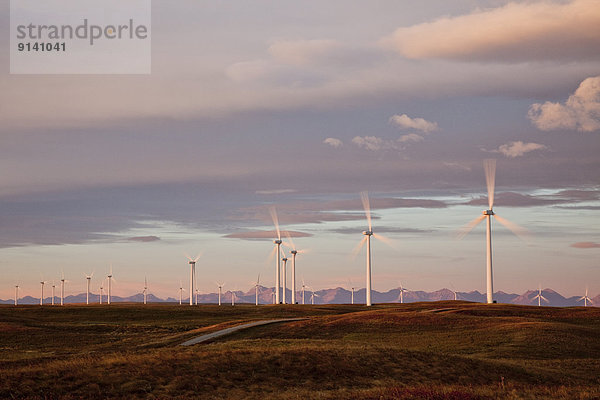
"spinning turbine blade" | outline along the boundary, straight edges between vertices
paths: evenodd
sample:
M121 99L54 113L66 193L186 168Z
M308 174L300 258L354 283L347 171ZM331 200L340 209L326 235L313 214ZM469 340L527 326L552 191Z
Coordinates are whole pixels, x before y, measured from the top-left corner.
M494 217L496 220L507 228L517 236L523 240L528 240L530 235L530 233L527 229L520 226L506 219L501 217L494 213Z
M275 207L270 207L269 210L270 213L275 227L277 232L277 236L278 240L281 240L281 233L279 225L279 222L277 214Z
M369 231L372 231L371 213L369 200L368 193L367 191L364 191L360 193L363 206L366 216L368 223L368 227Z
M284 242L285 245L293 250L296 250L296 247L291 235L290 235L289 231L285 231L284 233L288 240L289 240L289 244L285 244Z
M484 167L486 179L487 188L488 196L488 201L489 209L492 210L494 202L495 181L496 165L496 159L485 159L484 162Z
M270 253L268 257L268 262L271 263L275 258L277 252L277 248L275 246Z
M481 215L467 224L458 231L457 236L460 239L464 238L468 233L476 227L479 223L483 221L486 217L485 215Z
M353 258L355 258L358 254L367 240L367 239L366 235L355 247L351 253Z
M395 250L397 250L397 249L393 241L389 238L385 236L379 234L375 234L374 232L373 237L374 237L390 247Z

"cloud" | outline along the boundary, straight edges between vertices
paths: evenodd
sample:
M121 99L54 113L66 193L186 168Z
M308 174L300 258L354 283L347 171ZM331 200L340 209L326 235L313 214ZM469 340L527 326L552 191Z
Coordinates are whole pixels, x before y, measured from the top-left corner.
M338 148L342 146L343 144L343 143L340 139L334 138L327 138L322 142L325 144L327 144L335 148Z
M574 130L585 132L595 131L600 129L600 76L586 78L580 85L573 95L570 96L564 104L550 102L540 103L536 103L531 106L528 113L528 117L537 128L544 131L559 129Z
M419 142L424 140L424 137L420 135L414 133L410 133L402 136L398 139L398 142L403 143L414 143Z
M298 190L292 189L273 189L269 190L259 190L255 191L255 194L263 195L282 194L293 193L297 191Z
M500 206L509 207L521 207L543 205L548 205L564 203L568 201L568 200L522 194L513 192L506 192L502 193L495 194L495 204ZM487 206L488 204L486 195L469 201L463 204L472 205L476 205Z
M225 238L248 239L246 240L261 239L272 239L277 237L277 232L273 230L274 231L267 231L258 230L254 231L249 231L229 234L224 236ZM295 231L281 231L282 237L288 235L292 237L311 237L312 235L308 233L301 232Z
M547 146L542 144L532 143L525 143L521 141L515 141L502 145L496 150L490 151L500 153L507 157L512 158L520 157L528 153L533 151L547 149Z
M400 115L395 115L390 118L390 122L394 124L401 129L412 129L419 130L423 132L428 133L439 129L437 123L428 121L422 118L411 118L405 114Z
M365 136L363 137L357 136L352 139L352 143L356 144L359 148L364 148L371 151L377 151L383 148L389 147L389 142L385 141L381 138L373 136Z
M588 242L578 242L570 245L570 247L572 247L582 249L596 248L600 248L600 243Z
M141 242L150 242L159 241L161 240L159 237L150 235L152 236L143 236L131 237L127 239L128 241Z
M377 226L376 233L429 233L433 230L425 230L414 228L389 227L384 226ZM342 227L340 228L336 228L328 230L328 232L338 233L343 234L355 234L360 231L355 227Z
M285 64L296 65L306 65L327 57L332 55L334 51L340 48L340 44L336 40L320 39L312 40L296 40L276 41L268 48L268 52L274 60Z
M384 47L390 48L411 59L423 59L434 58L473 61L512 62L554 60L566 60L570 61L596 59L600 56L600 8L596 0L576 0L567 2L511 2L501 7L487 10L478 10L466 15L442 18L432 21L398 29L389 36L380 41Z

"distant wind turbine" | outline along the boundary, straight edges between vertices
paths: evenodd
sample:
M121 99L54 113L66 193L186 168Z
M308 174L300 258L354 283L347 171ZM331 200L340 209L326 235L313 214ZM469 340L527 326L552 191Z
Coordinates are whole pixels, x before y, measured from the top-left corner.
M14 305L17 306L18 304L18 293L19 285L15 285L15 292Z
M110 265L110 271L108 277L107 275L108 281L108 285L107 304L109 305L111 304L112 288L113 268L111 263Z
M304 250L298 250L295 245L291 235L287 230L286 235L289 241L289 246L293 250L289 251L292 256L291 275L292 280L291 291L291 304L297 304L296 297L296 258L298 254L307 252Z
M61 278L60 283L61 281L60 296L60 302L61 306L64 305L64 295L65 283L66 281L64 275L64 271L61 267Z
M260 274L259 272L256 283L255 284L255 305L258 306L259 304L259 286L260 278Z
M56 286L53 280L52 282L52 290L51 305L55 305L55 286Z
M283 259L282 257L283 265L282 271L283 277L283 288L282 286L283 294L283 304L286 304L286 298L287 284L286 275L287 277L286 268L288 259L285 255L285 252L283 252Z
M281 280L280 276L281 264L281 253L280 248L282 243L278 217L275 207L271 207L270 212L276 231L277 235L277 239L273 241L276 246L274 250L276 253L276 266L275 289L275 300L276 304L280 304L280 286Z
M493 210L495 186L496 159L486 159L484 162L484 168L485 172L488 196L488 210L484 210L482 215L465 226L459 236L461 238L467 234L482 221L486 218L486 281L487 303L493 303L493 282L492 259L492 241L491 218L492 216L499 222L518 236L522 236L526 233L525 229L495 214Z
M584 307L587 307L587 302L589 301L592 305L593 303L592 299L588 297L588 288L586 287L585 295L578 300L578 302L583 300L584 302Z
M199 253L198 256L194 259L193 259L189 256L187 256L190 266L190 287L189 291L190 295L189 304L191 307L193 304L193 295L195 290L194 290L196 286L195 283L195 276L196 274L195 265L201 255Z
M371 238L372 236L380 240L389 245L389 239L377 234L374 234L372 227L371 212L368 192L361 192L361 197L369 229L363 232L364 238L356 247L352 253L356 255L361 250L362 246L366 243L367 252L366 257L366 306L372 306L372 297L371 293L372 287L371 273L372 275Z
M550 302L542 295L542 291L541 286L540 284L538 291L538 294L531 299L533 300L537 299L538 301L538 306L541 306L541 301L543 300L548 303Z
M40 305L43 305L44 293L44 285L48 282L43 281L43 277L42 280L40 282L41 286L41 290Z
M403 287L401 281L400 284L399 291L400 299L400 303L403 304L403 294L404 292L408 292L409 290Z
M90 305L89 304L89 300L90 288L91 277L92 278L94 273L92 270L92 273L88 275L84 275L86 279L87 283L86 284L86 304Z
M304 278L302 278L302 303L304 306L305 302L305 289L308 287L305 284Z
M183 291L184 291L181 280L180 282L179 295L179 305L182 305L183 295Z
M147 277L145 277L144 285L143 298L143 304L146 305L147 303L147 288L148 290L147 281Z
M236 296L235 290L232 290L231 293L231 305L234 306L235 306L235 302Z
M218 287L218 305L221 306L221 302L222 288L224 287L225 283L217 283Z
M104 279L103 279L100 284L99 291L100 292L99 299L99 304L102 304L103 298L103 292L104 286L103 288L104 283Z
M319 297L319 295L314 292L312 292L311 297L311 304L314 305L314 299L315 297Z

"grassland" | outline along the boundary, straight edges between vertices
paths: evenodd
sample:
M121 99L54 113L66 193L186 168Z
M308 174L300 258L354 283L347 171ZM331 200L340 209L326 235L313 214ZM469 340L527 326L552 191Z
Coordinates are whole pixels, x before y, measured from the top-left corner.
M0 398L37 399L121 398L126 399L202 398L325 399L600 399L600 308L553 308L504 305L488 305L448 301L447 302L379 305L369 308L361 306L223 306L133 305L45 307L35 306L0 306ZM207 344L183 347L177 345L193 337L249 321L289 317L309 317L302 321L251 328Z

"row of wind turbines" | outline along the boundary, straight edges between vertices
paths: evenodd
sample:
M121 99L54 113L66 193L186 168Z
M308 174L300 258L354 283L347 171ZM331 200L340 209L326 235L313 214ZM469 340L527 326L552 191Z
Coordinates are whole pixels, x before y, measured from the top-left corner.
M486 297L487 303L494 303L493 294L492 217L519 237L523 237L526 233L525 229L501 217L494 212L494 202L496 163L496 159L486 159L484 163L488 200L488 209L484 210L481 215L463 227L459 234L459 238L463 238L481 222L486 220ZM296 304L296 257L303 252L297 249L289 232L283 231L288 241L284 243L276 209L272 206L270 213L275 228L276 236L273 241L275 246L269 258L276 257L275 272L275 288L272 296L274 304L287 304L287 262L291 261L291 304ZM391 246L391 240L379 234L375 234L373 230L369 197L367 192L361 192L361 198L367 222L367 230L362 232L363 238L354 249L353 254L358 254L366 245L366 306L372 306L372 255L371 244L372 238L379 240ZM198 304L198 294L196 274L196 264L201 255L194 258L188 257L190 268L189 305L194 305L194 292L195 294L195 303ZM108 284L107 304L111 303L112 266L107 276ZM89 304L90 284L93 273L86 276L87 283L86 304ZM61 279L60 304L63 305L65 280L63 273ZM260 273L255 284L255 301L258 306ZM542 294L541 287L536 297L540 306L542 301L549 302ZM144 304L147 303L148 286L145 278L143 294ZM218 304L221 305L223 283L218 285ZM184 288L180 281L179 294L179 303L182 304ZM46 283L42 278L40 304L43 304L43 297L44 287ZM591 300L586 293L579 301L584 301L586 307ZM305 304L304 294L306 287L303 281L302 290L302 304ZM235 305L236 295L232 290L231 299L232 305ZM19 285L15 289L15 306L17 303ZM404 292L408 290L401 287L400 296L402 303ZM100 285L100 302L102 305L103 286ZM54 295L55 285L52 284L52 304L54 304ZM289 259L281 245L289 249ZM314 299L316 295L313 291L310 302L314 305ZM354 287L352 287L352 304L354 304ZM456 292L453 292L456 300Z

